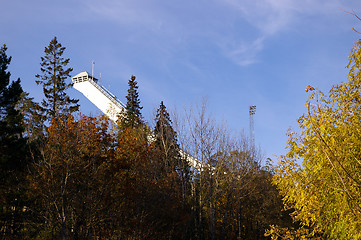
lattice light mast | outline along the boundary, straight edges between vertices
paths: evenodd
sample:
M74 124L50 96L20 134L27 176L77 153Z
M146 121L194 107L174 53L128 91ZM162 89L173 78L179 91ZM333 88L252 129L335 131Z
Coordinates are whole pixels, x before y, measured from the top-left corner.
M256 110L256 106L254 105L249 107L249 113L250 129L250 139L252 147L256 146L255 145L254 127L254 120L253 116L255 115Z

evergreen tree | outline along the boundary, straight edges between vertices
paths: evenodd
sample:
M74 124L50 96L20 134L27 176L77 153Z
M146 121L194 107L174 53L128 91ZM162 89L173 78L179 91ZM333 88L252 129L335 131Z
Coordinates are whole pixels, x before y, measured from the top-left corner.
M122 129L129 128L136 128L142 125L143 125L143 121L142 116L140 111L142 108L140 104L139 94L137 90L138 88L136 78L135 76L131 76L131 78L128 82L129 89L128 90L128 94L126 97L127 101L126 106L126 111L122 117L120 124Z
M172 122L168 113L165 106L162 101L157 111L155 120L156 124L154 131L156 142L156 147L160 150L163 159L166 165L166 167L171 166L176 166L176 161L180 158L179 153L179 147L177 141L177 135L172 126Z
M188 197L190 188L190 167L186 159L187 158L182 157L180 153L181 151L177 141L177 135L176 131L172 128L172 122L169 114L165 106L162 100L157 111L155 119L156 125L154 130L156 151L158 151L162 161L163 161L163 168L167 174L171 173L172 171L176 171L180 179L181 186L183 199L184 203Z
M0 164L4 164L8 167L2 166L2 169L8 168L16 168L21 166L19 164L22 159L20 148L21 150L23 148L24 140L22 136L23 129L22 124L22 116L16 108L16 106L20 98L23 91L20 84L20 79L10 84L10 72L6 72L12 57L7 57L6 53L7 47L4 45L0 50Z
M45 116L44 115L45 120L50 120L54 118L63 115L67 115L78 110L79 106L76 99L72 99L64 92L73 85L71 83L67 84L66 80L70 75L72 68L67 68L70 58L66 59L62 57L62 56L66 47L62 47L61 43L58 42L55 36L51 41L48 47L45 47L45 56L41 58L41 74L37 74L35 77L39 79L35 81L38 85L42 84L45 97L46 98L42 101L42 105Z
M13 236L10 238L19 238L24 214L22 211L24 204L24 190L26 158L26 139L23 138L22 114L15 108L23 91L20 84L20 79L10 83L10 73L7 69L12 57L7 57L6 52L7 48L4 44L0 51L0 225L2 226L0 230L2 236Z
M23 92L20 99L18 104L17 105L17 109L19 110L23 117L24 136L27 138L28 142L32 142L35 140L39 140L43 135L45 126L44 125L42 121L42 114L41 116L42 109L40 105L38 103L34 102L32 97L29 97L29 93L25 92Z

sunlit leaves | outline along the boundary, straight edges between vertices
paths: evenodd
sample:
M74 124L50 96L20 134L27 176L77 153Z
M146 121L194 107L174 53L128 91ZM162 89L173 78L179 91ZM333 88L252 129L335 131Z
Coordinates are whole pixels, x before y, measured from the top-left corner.
M359 239L361 227L361 160L361 133L361 103L360 99L361 85L360 65L361 59L360 40L351 52L349 67L349 81L334 86L330 91L328 96L319 91L313 92L306 103L307 112L298 121L301 130L300 134L290 132L288 143L288 154L281 157L274 180L284 198L285 207L295 210L292 214L295 220L300 222L307 230L304 236L318 236L322 234L331 238L340 239ZM301 166L297 165L302 162Z
M98 119L89 117L81 116L77 119L72 116L68 116L70 117L53 119L48 130L48 135L43 144L44 146L40 159L37 159L34 165L30 176L31 186L29 193L32 198L36 199L36 205L30 207L31 210L37 212L44 221L46 223L43 228L45 232L50 228L52 235L44 235L45 238L64 237L69 236L87 238L91 235L97 235L104 228L105 220L108 218L106 208L107 199L109 198L110 190L106 182L109 165L108 161L112 158L114 150L112 144L114 141L113 136L108 133L108 121L104 118ZM73 229L73 234L68 230Z

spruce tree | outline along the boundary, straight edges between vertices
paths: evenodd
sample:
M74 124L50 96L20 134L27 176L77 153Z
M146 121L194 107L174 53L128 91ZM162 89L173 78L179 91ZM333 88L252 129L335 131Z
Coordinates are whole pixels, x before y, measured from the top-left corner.
M6 52L7 48L4 44L0 50L0 226L0 235L6 238L13 239L22 238L21 232L22 224L25 214L22 210L24 206L24 201L26 160L26 140L22 135L23 131L22 116L16 107L23 91L19 79L10 83L10 73L7 69L12 57L7 57Z
M129 90L128 88L128 93L126 97L127 101L126 106L126 110L122 117L121 121L120 122L121 128L125 129L126 128L137 128L143 125L144 124L142 116L140 111L142 108L140 105L140 101L139 97L137 81L135 76L131 76L131 78L128 82Z
M165 106L162 101L157 111L155 119L156 125L154 129L155 141L156 150L158 150L160 154L161 158L163 162L164 170L168 173L172 171L176 171L177 172L181 182L182 188L183 199L185 199L189 189L190 177L190 168L188 163L186 159L180 155L181 151L177 141L177 135L176 131L172 128L172 122L169 114Z
M9 167L20 167L19 163L22 159L20 150L24 142L22 135L23 131L22 120L22 116L16 107L23 91L20 83L20 79L10 83L10 72L6 71L11 60L11 57L7 57L6 52L7 48L4 44L0 51L0 163L5 164Z
M154 131L156 141L156 145L162 153L163 158L167 165L174 165L174 161L179 158L179 147L177 143L177 136L171 124L172 124L169 113L167 111L165 106L162 100L158 109L155 120L156 124Z
M23 123L24 131L23 135L27 138L28 143L34 143L34 141L40 141L40 139L44 136L44 132L45 126L42 120L43 119L42 112L42 107L38 103L34 101L34 98L30 97L29 98L29 93L25 92L23 92L20 99L18 104L17 105L17 109L19 110L23 117Z
M49 46L44 48L45 56L41 58L41 74L37 74L36 77L37 78L36 83L43 86L43 90L45 97L42 102L42 106L45 116L45 120L50 120L54 118L59 116L71 114L79 109L78 100L72 99L67 95L66 90L72 86L72 83L66 83L66 81L73 69L68 67L67 66L70 60L69 58L66 59L62 56L66 48L64 47L58 42L55 36L50 42Z

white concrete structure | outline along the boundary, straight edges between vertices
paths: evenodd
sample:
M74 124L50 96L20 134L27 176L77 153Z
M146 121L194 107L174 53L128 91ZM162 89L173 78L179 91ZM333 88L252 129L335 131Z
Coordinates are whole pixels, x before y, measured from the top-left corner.
M80 73L73 77L72 76L73 87L82 93L86 97L114 122L116 122L120 113L125 111L125 105L112 94L105 88L99 84L98 85L98 80L85 71Z

